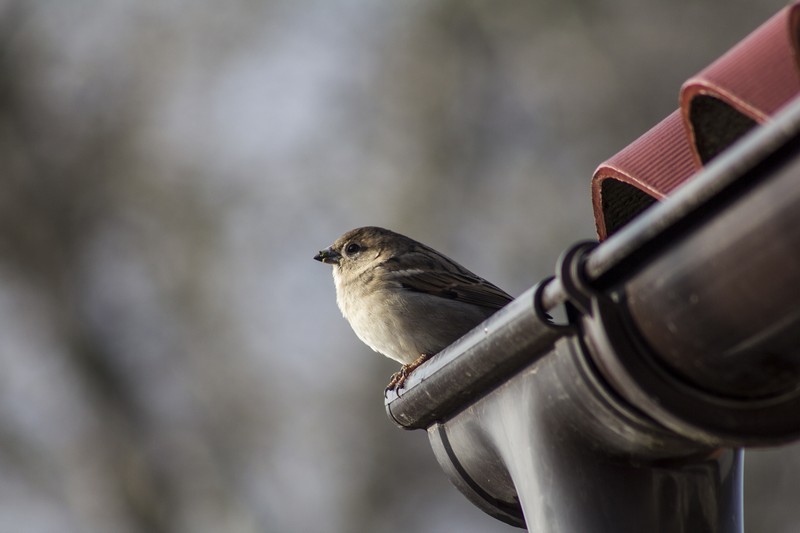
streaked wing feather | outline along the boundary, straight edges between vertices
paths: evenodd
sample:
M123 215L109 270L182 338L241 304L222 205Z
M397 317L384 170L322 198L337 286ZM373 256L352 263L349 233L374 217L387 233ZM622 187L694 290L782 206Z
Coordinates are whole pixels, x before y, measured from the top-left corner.
M476 276L447 271L425 271L418 269L392 271L392 277L406 289L489 308L500 309L511 301L512 297L491 283Z

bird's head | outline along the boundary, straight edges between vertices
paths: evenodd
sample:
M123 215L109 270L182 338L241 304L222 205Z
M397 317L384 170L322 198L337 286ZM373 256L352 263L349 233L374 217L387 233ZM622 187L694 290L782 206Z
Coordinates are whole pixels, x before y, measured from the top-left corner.
M349 231L340 237L329 247L319 252L314 259L323 263L332 264L334 268L341 271L360 272L405 250L406 246L411 246L405 241L414 242L409 239L392 231L377 227L368 226L359 228Z

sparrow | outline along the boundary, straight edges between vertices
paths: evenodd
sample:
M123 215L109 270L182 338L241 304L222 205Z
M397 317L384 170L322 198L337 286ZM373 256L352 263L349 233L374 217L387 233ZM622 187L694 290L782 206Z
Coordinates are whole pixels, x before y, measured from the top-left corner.
M315 260L332 265L338 307L360 340L373 350L402 364L401 370L393 374L385 390L401 389L412 371L513 300L510 295L432 248L403 235L383 228L370 226L354 229L342 235L331 246L314 255Z

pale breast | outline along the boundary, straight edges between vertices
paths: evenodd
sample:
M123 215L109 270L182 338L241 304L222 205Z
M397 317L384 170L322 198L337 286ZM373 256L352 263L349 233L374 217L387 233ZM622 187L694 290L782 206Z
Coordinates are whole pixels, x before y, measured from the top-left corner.
M362 284L349 284L345 288L340 278L334 273L337 295L337 304L359 339L375 351L404 364L412 362L422 353L435 354L459 338L494 312L494 310L431 295L402 289L399 285L389 285L384 290L364 292Z

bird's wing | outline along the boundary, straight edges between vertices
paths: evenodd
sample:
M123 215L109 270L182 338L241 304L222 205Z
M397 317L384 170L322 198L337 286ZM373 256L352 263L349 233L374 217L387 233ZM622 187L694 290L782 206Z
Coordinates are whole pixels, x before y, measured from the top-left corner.
M489 282L473 274L439 270L434 271L411 268L391 271L390 277L406 289L479 306L496 309L500 309L510 302L513 298L505 292Z

